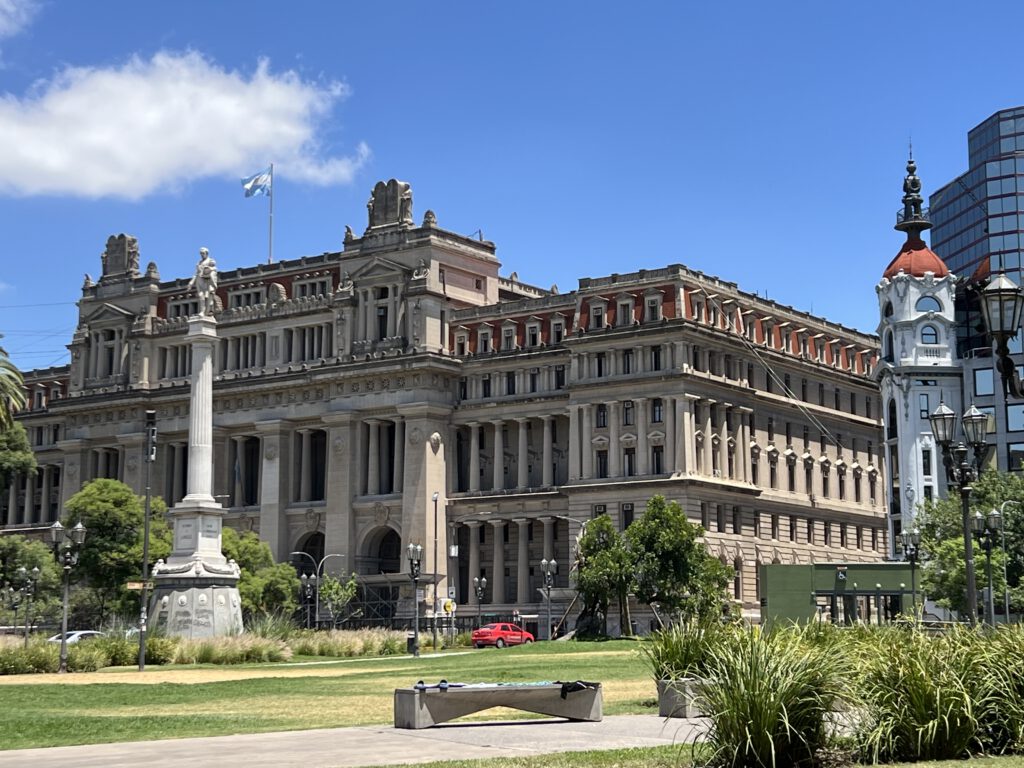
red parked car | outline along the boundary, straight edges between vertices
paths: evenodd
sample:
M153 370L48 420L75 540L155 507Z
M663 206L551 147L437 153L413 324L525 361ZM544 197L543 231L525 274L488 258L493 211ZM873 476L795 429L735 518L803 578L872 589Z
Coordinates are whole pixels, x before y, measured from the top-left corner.
M471 636L472 642L478 649L490 644L500 649L508 645L526 644L534 642L534 636L517 625L508 623L491 623L474 630Z

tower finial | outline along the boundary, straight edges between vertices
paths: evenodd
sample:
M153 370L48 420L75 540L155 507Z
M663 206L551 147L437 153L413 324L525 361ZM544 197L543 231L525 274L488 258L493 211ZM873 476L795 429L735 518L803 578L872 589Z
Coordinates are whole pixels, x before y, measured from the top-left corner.
M921 182L916 173L917 168L912 156L912 142L909 147L909 156L906 167L907 174L903 184L903 210L897 217L896 230L907 232L908 239L920 239L920 233L932 226L927 213L923 208L923 199L921 195Z

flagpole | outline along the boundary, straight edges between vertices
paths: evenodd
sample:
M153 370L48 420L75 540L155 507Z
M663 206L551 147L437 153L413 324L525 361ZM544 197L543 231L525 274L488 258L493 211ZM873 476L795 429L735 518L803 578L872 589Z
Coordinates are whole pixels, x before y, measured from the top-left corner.
M273 182L273 162L270 165L270 183L269 222L268 245L268 264L273 264L273 203L275 192Z

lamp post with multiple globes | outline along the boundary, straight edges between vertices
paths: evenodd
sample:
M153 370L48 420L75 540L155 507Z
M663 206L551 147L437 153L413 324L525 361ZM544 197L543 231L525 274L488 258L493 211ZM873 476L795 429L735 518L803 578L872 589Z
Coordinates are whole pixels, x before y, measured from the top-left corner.
M58 673L67 673L68 651L67 647L69 596L70 598L70 574L73 567L78 563L80 550L86 538L87 530L80 520L71 529L67 529L57 520L50 528L50 537L56 560L61 565L63 572L62 618L61 633L60 657Z

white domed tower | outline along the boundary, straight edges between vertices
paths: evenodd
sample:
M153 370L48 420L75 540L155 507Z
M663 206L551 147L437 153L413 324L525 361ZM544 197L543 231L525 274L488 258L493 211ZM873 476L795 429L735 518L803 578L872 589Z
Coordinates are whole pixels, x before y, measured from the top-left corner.
M903 209L898 213L895 229L906 233L906 241L884 272L876 290L879 299L880 321L877 332L881 340L882 358L875 372L880 384L885 430L885 453L890 481L888 490L890 555L894 554L901 530L912 525L918 504L944 493L946 484L941 452L933 438L928 417L942 401L957 413L961 413L962 370L956 355L956 332L954 318L954 298L957 279L938 256L927 247L920 234L931 227L926 211L922 211L921 183L916 174L916 164L910 158L904 183Z

